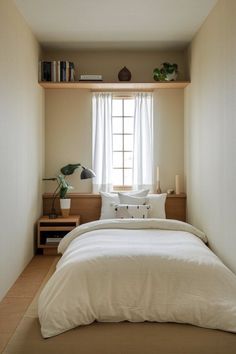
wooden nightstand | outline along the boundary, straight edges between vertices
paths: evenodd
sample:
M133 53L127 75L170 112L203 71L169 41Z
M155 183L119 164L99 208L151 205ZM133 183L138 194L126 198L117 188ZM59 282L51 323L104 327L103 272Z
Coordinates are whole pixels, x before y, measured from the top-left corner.
M55 219L51 219L47 216L43 216L38 220L37 229L37 248L43 250L43 255L53 255L57 254L57 248L60 241L66 234L80 224L80 218L79 214L74 216L70 216L66 218L59 217Z

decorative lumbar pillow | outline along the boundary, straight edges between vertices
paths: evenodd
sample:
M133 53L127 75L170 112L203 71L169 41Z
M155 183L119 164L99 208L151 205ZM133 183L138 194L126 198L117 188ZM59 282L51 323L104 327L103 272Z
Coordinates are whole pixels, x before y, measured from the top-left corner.
M130 218L134 219L141 218L146 218L148 217L148 213L150 209L150 205L130 205L120 204L116 204L114 205L114 209L116 216L116 218Z
M147 197L141 197L126 195L119 193L118 194L120 202L120 204L138 205L145 205L147 201Z
M115 214L114 208L113 207L114 203L119 204L119 198L117 193L100 192L102 204L101 208L101 212L100 219L111 219L116 217ZM144 197L148 194L149 190L148 189L146 190L135 191L131 191L128 193L121 193L119 194L126 195L130 195L140 197Z
M160 218L164 219L166 218L165 207L166 198L167 194L165 193L161 194L149 194L147 197L147 202L145 202L151 206L151 207L148 218Z

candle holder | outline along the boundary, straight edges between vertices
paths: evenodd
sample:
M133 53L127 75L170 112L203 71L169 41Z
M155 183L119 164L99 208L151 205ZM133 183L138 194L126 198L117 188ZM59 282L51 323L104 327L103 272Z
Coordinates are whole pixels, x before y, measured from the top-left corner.
M160 186L160 181L157 181L157 189L156 193L159 194L163 193L162 192Z

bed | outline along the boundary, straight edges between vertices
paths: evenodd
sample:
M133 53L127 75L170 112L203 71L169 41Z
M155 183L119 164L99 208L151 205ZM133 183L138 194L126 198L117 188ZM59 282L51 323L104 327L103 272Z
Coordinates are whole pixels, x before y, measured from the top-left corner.
M82 225L70 232L60 243L59 250L63 255L58 264L55 272L44 288L39 299L38 311L42 334L44 338L52 337L76 327L90 324L95 321L102 322L162 322L184 323L206 328L215 329L236 333L236 277L211 251L207 246L207 238L205 234L188 224L182 221L160 218L124 219L106 219L90 222Z

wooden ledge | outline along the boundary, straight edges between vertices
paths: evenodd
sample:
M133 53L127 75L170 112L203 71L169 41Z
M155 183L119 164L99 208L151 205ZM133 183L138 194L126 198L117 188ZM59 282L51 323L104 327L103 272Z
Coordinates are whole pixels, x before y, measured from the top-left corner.
M42 87L46 89L78 89L99 90L130 90L128 91L137 90L144 90L167 89L182 89L188 86L191 83L188 81L172 81L168 82L159 82L145 83L117 82L113 83L97 82L38 82Z

